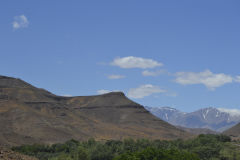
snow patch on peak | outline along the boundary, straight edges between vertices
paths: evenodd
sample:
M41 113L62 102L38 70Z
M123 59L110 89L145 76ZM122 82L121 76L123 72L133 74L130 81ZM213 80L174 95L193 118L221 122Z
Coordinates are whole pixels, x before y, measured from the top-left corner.
M217 111L216 117L219 117L219 112Z
M229 114L231 116L240 116L240 109L231 109L221 108L217 108L220 112L224 112Z
M212 108L207 108L202 110L202 115L205 120L206 118L206 117L208 114L210 110L211 112Z
M206 107L208 108L204 108L200 110L205 110L209 111L216 110L216 108L212 107Z
M166 120L168 120L168 115L169 114L165 113Z
M182 112L174 108L168 107L159 107L158 109L162 110L162 111L175 112Z

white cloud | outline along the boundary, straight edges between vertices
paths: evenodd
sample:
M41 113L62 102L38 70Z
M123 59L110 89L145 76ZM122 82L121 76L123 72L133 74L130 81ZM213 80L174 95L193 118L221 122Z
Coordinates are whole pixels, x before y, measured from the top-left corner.
M159 70L155 71L144 70L142 73L143 76L157 76L165 73L167 71L163 70Z
M111 64L111 65L118 66L118 67L127 69L128 68L140 68L144 69L149 68L154 68L159 66L163 66L163 64L154 60L150 59L147 59L139 57L128 56L128 57L119 58L115 58Z
M149 96L155 93L162 93L166 92L166 91L162 89L158 86L156 86L149 84L145 84L147 85L142 85L137 88L132 88L128 91L128 95L131 99L132 98L138 99L143 98L147 96Z
M68 94L63 95L61 96L68 97L72 97L72 95Z
M235 82L239 82L240 84L240 76L236 76L234 80Z
M19 15L21 16L16 16L15 15L14 20L12 24L14 29L24 28L28 27L29 23L29 22L26 16L24 15Z
M219 111L228 113L229 114L232 116L240 116L240 110L238 109L231 109L221 108L217 108Z
M233 82L233 78L230 76L222 73L216 74L215 74L208 70L205 71L196 73L194 72L179 72L175 74L176 78L175 81L180 84L185 85L202 84L204 85L211 90L213 90L216 88L228 83L232 83Z
M123 75L110 75L109 74L108 79L121 79L126 77Z
M102 90L98 90L97 93L98 94L104 94L112 92L110 90L100 89Z

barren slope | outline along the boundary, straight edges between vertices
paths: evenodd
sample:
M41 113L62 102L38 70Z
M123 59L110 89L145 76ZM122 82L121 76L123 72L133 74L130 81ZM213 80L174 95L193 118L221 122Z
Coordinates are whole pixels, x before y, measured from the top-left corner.
M240 139L240 123L227 130L222 133L233 137L234 138Z
M128 137L137 138L166 139L185 138L189 136L189 134L159 119L152 115L140 105L130 100L121 92L115 92L107 94L95 96L63 97L55 95L45 90L36 88L22 80L8 77L0 76L0 145L14 145L34 143L52 143L63 142L73 138L79 140L83 140L92 137L99 140L114 139L120 139Z

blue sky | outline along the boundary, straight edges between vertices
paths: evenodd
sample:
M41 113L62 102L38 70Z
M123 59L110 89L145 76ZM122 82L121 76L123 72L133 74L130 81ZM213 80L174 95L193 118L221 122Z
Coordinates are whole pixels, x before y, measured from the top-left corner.
M0 74L9 76L18 77L38 87L46 89L58 95L91 95L111 91L123 91L128 97L141 104L151 106L170 106L185 111L190 111L209 106L229 108L240 108L240 73L239 69L240 51L240 2L236 0L203 0L199 1L159 0L146 1L138 0L108 1L104 0L86 1L73 0L69 1L45 0L40 1L24 0L0 1Z

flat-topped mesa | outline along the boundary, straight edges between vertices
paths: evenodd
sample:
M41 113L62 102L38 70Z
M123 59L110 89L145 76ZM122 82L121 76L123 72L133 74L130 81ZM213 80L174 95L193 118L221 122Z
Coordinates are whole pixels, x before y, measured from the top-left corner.
M84 96L72 97L66 102L70 105L77 108L82 107L121 107L125 106L138 107L142 107L142 106L134 102L126 97L123 92L111 92L106 94L91 96Z
M125 94L123 92L119 91L117 92L111 92L100 95L97 96L121 96L125 97Z
M33 86L28 83L27 83L20 79L10 77L4 76L0 76L0 88L32 88Z

